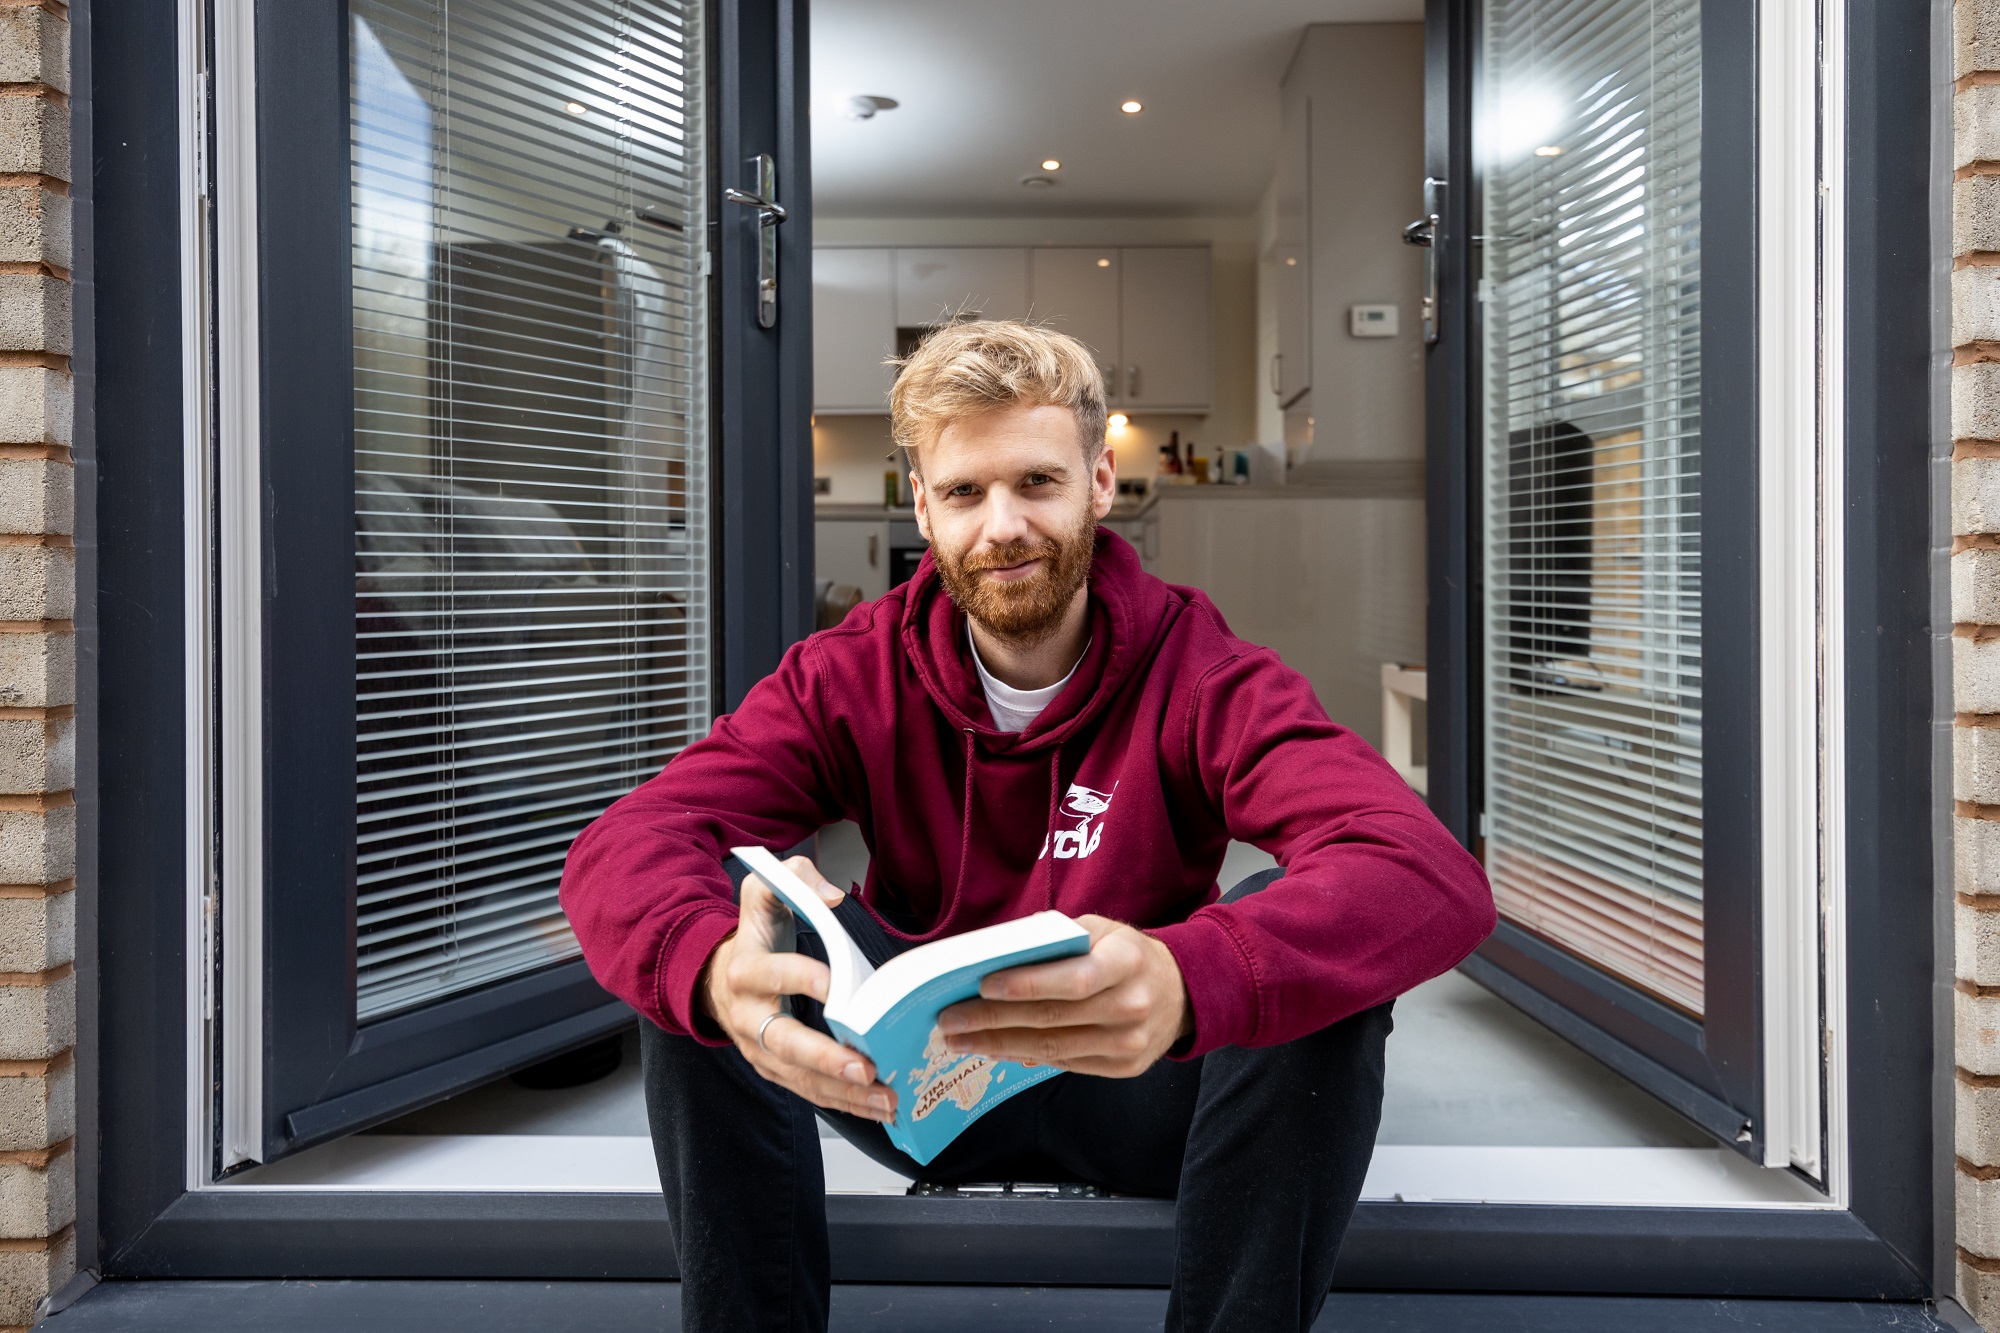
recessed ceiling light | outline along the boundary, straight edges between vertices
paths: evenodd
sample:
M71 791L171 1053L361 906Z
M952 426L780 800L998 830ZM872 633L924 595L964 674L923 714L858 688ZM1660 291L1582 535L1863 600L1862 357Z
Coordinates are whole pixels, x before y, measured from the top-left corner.
M1120 110L1127 114L1139 114L1143 109L1143 104L1136 100L1126 100L1120 105Z
M1296 257L1287 257L1285 263L1286 261L1287 266L1296 266L1298 262Z
M1555 145L1542 145L1533 150L1535 156L1548 158L1561 155L1564 151L1562 147Z
M565 109L569 114L579 116L586 114L587 109L585 105L577 101L572 100L566 103Z
M1051 158L1044 160L1041 164L1042 171L1051 172L1060 170L1062 163L1056 159Z
M1096 266L1102 268L1109 268L1111 265L1111 261L1109 258L1099 257L1096 262Z
M1052 177L1038 174L1031 174L1021 178L1021 184L1025 187L1038 189L1054 187L1057 183Z
M1127 414L1120 412L1111 414L1107 419L1107 424L1112 430L1121 431L1130 423Z

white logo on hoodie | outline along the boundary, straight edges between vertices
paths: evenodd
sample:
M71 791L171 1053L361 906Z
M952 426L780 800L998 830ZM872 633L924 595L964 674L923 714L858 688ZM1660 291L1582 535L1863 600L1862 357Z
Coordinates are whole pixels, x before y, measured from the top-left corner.
M1075 827L1056 830L1047 836L1040 857L1046 857L1052 852L1057 859L1086 859L1098 846L1102 832L1102 816L1107 812L1115 792L1102 792L1073 782L1060 808L1061 814L1078 820Z

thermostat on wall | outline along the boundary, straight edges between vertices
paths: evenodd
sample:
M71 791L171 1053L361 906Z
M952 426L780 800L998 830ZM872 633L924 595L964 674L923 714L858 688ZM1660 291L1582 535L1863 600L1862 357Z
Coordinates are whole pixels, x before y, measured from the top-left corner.
M1399 331L1399 307L1393 303L1356 305L1350 308L1350 332L1353 337L1388 337L1397 335Z

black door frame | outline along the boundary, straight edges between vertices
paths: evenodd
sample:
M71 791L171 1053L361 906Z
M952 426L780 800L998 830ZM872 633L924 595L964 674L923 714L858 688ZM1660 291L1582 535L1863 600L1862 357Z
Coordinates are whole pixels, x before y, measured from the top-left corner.
M108 1276L365 1276L672 1277L662 1201L655 1196L260 1193L186 1189L184 785L181 582L182 504L173 0L93 0L91 57L96 248L97 583L87 590L96 627L94 732L99 738L97 878L79 889L97 957L81 976L99 1016L82 1038L99 1083L94 1161L96 1217L84 1246ZM1934 79L1929 10L1850 0L1850 321L1849 459L1859 513L1850 516L1849 739L1856 818L1850 855L1850 1049L1855 1068L1870 1071L1850 1094L1855 1205L1850 1212L1363 1203L1338 1272L1342 1286L1919 1299L1949 1288L1933 1273L1933 960L1929 488L1906 443L1933 419L1929 155ZM1147 1201L1013 1202L837 1197L828 1202L840 1280L1159 1284L1172 1260L1171 1206ZM729 0L761 13L803 53L805 0ZM763 607L785 607L804 583L780 556ZM808 399L798 377L780 414L802 436ZM801 508L773 528L803 551L810 509ZM1464 512L1433 469L1432 513ZM787 280L781 311L805 310L803 273ZM803 105L780 112L803 157ZM805 182L801 161L780 174L788 205L805 202L785 182ZM760 515L736 518L746 548ZM1463 299L1462 280L1447 277L1446 300ZM758 568L748 551L725 579Z

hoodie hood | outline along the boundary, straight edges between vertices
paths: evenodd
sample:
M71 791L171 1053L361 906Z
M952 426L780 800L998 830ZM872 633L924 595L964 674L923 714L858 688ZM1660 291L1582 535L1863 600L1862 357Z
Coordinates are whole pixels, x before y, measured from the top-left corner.
M956 729L974 734L983 748L996 753L1028 754L1059 746L1091 723L1121 688L1156 657L1181 608L1166 584L1145 574L1136 552L1125 540L1101 526L1095 533L1089 578L1089 645L1064 691L1023 731L1011 734L995 727L968 648L967 619L946 591L929 549L905 589L899 634L906 655L928 695Z

